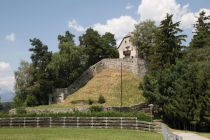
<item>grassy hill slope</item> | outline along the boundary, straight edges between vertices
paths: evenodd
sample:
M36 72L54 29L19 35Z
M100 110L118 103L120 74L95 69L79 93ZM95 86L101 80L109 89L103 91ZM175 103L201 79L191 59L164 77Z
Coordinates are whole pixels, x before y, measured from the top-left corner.
M77 91L73 94L68 96L65 101L64 104L71 104L72 101L79 100L87 100L89 99L97 101L99 96L101 95L105 97L106 101L105 106L119 106L120 104L120 94L121 88L120 90L121 84L121 74L119 70L105 70L98 74L92 79L83 87ZM144 101L144 96L143 98L142 93L139 89L139 84L142 80L130 72L124 71L123 70L122 76L123 82L122 86L123 94L123 105L125 106L139 103Z
M84 100L88 101L90 99L96 101L97 101L99 96L101 95L105 97L106 103L102 105L105 106L120 106L120 100L121 74L119 70L104 70L93 78L85 85L77 91L71 95L70 95L65 99L64 103L55 104L39 106L33 108L41 109L56 108L64 108L80 106L87 106L89 105L76 104L72 104L72 101ZM137 76L129 72L125 71L123 71L122 75L123 99L123 106L127 106L144 102L144 98L142 94L142 91L139 90L139 84L141 83L142 79L141 79Z

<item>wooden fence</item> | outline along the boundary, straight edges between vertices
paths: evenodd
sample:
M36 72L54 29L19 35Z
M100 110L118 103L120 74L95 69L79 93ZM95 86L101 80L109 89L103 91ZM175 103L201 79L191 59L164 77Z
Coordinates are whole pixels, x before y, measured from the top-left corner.
M128 129L132 129L148 131L160 131L160 125L154 123L136 120L138 119L134 117L22 117L20 118L0 118L0 127L50 127L61 127L66 128L71 127L80 128L115 128Z

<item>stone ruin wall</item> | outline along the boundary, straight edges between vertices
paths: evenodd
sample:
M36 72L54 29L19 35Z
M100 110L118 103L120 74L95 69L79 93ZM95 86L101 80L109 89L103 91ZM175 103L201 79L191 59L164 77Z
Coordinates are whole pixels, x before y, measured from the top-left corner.
M64 98L69 95L73 93L83 86L91 79L97 74L101 72L102 70L111 69L121 70L121 63L122 65L122 69L133 73L134 74L140 76L138 77L142 77L145 75L146 71L145 65L145 61L141 59L137 58L132 58L134 59L104 59L93 65L88 69L74 82L67 88L68 92L69 93L64 95L66 96ZM62 93L55 92L54 95L58 95ZM66 90L67 89L62 89L62 90ZM60 91L60 90L56 90L56 91Z

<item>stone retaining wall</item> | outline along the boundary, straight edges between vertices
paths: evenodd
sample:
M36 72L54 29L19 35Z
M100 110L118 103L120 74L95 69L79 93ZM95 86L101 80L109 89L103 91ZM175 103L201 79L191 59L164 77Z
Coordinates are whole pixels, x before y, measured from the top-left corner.
M104 59L100 61L94 65L92 66L87 70L74 82L68 87L69 94L71 94L83 86L91 79L97 74L101 72L102 70L111 69L121 70L121 63L122 65L122 69L128 71L132 72L132 73L141 77L142 77L145 75L146 71L145 64L144 60L136 58L132 58L134 59Z
M79 89L83 86L97 74L101 72L102 70L111 69L121 70L121 64L122 66L122 70L125 70L133 73L134 74L140 76L138 77L142 77L145 75L146 71L145 65L145 61L141 59L137 58L132 58L134 59L104 59L93 65L88 69L76 80L72 83L69 87L61 89L56 89L51 98L54 98L54 103L55 102L57 101L62 102L64 101L65 97L73 93ZM63 90L64 91L68 91L68 94L64 94ZM55 98L59 98L57 97L62 97L64 98L55 99ZM49 99L50 102L53 99Z

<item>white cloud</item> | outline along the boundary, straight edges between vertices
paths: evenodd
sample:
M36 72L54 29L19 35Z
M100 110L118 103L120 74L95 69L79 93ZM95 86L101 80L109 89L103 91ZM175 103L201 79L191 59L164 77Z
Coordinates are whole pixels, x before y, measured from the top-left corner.
M93 29L97 30L100 34L105 34L103 33L109 32L113 34L114 34L116 39L120 39L122 38L130 32L133 31L134 27L134 26L137 22L136 20L129 16L122 16L118 18L115 18L107 20L105 24L99 23L95 24L93 27Z
M0 86L2 86L6 87L11 90L13 91L14 89L13 90L14 86L14 80L15 82L14 78L14 74L10 65L11 64L1 61L0 62Z
M129 10L133 8L134 6L128 3L125 8L127 10Z
M196 20L195 14L191 12L189 13L188 13L184 15L180 18L181 24L180 23L181 27L186 28L191 28L195 22Z
M8 63L4 62L0 62L0 71L2 71L10 69L10 65Z
M194 22L195 20L194 15L195 14L191 12L189 8L189 5L187 4L183 6L182 5L177 3L176 0L156 0L152 2L149 0L142 0L141 4L139 5L138 12L140 16L140 20L142 21L143 20L150 19L156 21L156 23L158 23L165 18L166 14L166 13L173 14L174 16L174 20L183 22L181 25L181 27L186 28L190 28Z
M9 41L14 42L16 39L16 34L15 33L11 33L8 35L6 35L5 39Z
M69 21L68 25L70 29L71 28L79 32L83 32L87 29L83 27L84 26L79 25L75 19L74 19L70 21Z

